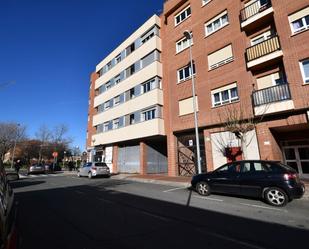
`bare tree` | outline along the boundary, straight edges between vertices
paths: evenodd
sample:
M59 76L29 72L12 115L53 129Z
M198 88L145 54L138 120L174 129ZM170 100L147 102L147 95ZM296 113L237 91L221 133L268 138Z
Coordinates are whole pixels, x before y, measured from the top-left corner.
M263 119L263 115L254 118L253 114L247 112L245 108L240 105L239 109L234 106L229 106L225 108L224 115L219 115L221 123L223 123L224 130L233 133L238 140L239 138L241 149L244 159L248 159L248 154L247 149L251 142L254 136L251 131L255 130L257 124ZM227 145L225 145L225 148L221 148L222 152L226 153ZM223 145L222 141L217 142L221 145Z
M36 138L40 141L39 158L39 163L42 159L42 155L44 151L43 148L43 147L48 145L49 140L50 142L51 136L51 132L46 125L41 125L39 129L35 134Z
M0 161L4 160L4 155L12 149L13 150L17 142L25 138L25 134L26 128L25 126L22 126L16 123L0 123Z
M57 144L61 144L68 145L71 141L71 139L65 136L68 131L68 127L66 125L62 124L58 125L53 129L53 130L51 134L51 138L53 143Z

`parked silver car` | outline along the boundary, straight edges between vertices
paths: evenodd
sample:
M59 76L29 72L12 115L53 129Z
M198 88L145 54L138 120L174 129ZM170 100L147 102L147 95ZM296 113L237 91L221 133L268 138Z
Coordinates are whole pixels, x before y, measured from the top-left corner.
M33 164L35 165L31 165L28 170L28 174L35 173L43 173L44 175L45 171L45 166L41 164Z
M100 162L91 162L84 164L80 169L79 167L77 174L79 177L84 176L88 176L90 179L97 176L103 176L110 177L110 170L106 163Z

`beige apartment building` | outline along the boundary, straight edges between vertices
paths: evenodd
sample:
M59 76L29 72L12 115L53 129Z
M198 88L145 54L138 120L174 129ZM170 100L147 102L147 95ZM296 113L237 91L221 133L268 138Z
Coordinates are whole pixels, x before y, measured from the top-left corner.
M155 15L148 20L96 66L95 72L92 73L90 85L87 138L88 160L105 161L110 167L113 172L144 173L167 173L167 151L163 115L162 65L161 58L162 47L161 42L161 19Z
M199 137L201 148L201 162L204 170L210 171L229 161L239 159L262 159L283 161L297 170L303 178L309 178L309 126L308 121L309 111L309 0L290 1L286 0L166 0L164 4L161 29L162 45L164 108L165 128L168 146L168 173L172 176L184 175L189 176L196 173L196 144L194 132L194 123L192 93L192 74L195 78L198 117ZM194 65L193 70L190 65L189 50L191 42ZM186 30L192 33L192 40L190 41L183 35Z

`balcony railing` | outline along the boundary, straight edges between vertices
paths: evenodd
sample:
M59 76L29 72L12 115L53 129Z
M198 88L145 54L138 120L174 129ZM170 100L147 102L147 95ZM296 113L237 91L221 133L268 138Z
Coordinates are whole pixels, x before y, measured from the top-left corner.
M259 90L253 92L252 96L253 100L253 104L255 107L258 106L267 104L291 99L291 97L290 92L288 84L280 84L282 85L278 85Z
M256 59L274 52L278 50L281 50L280 42L279 41L279 37L276 35L275 35L264 41L248 48L246 50L247 63L248 62Z
M269 0L258 0L241 10L240 14L241 22L243 22L247 20L249 18L261 12L270 7L271 7L271 1Z

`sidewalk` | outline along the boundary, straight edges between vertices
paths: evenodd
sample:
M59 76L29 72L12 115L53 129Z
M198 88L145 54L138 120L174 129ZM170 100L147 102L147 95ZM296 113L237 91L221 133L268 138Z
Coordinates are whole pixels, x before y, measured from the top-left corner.
M153 174L149 175L131 174L118 174L120 175L115 175L111 177L114 179L122 179L139 182L148 183L160 184L177 187L183 187L185 188L191 186L191 177L172 177L165 175L161 175Z

